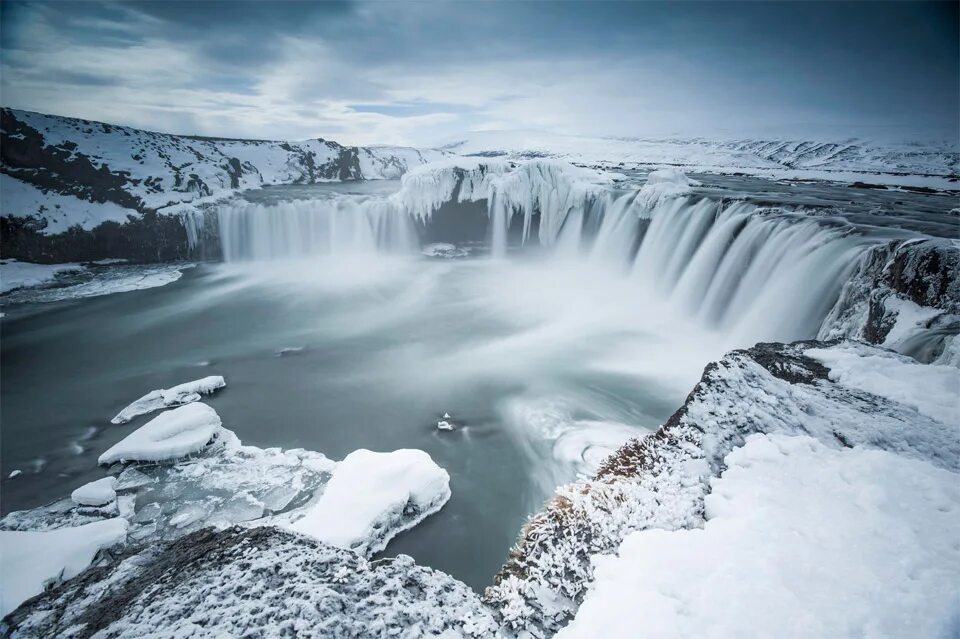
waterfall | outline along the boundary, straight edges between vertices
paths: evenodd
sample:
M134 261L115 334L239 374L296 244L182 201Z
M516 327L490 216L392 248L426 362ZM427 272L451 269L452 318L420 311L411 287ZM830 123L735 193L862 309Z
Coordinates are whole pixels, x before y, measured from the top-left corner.
M411 253L418 249L415 221L383 199L335 198L284 201L269 205L244 202L235 202L222 205L216 209L220 245L224 261L293 259L342 254Z
M518 167L477 160L465 168L455 164L424 167L405 176L400 191L388 197L338 195L322 199L284 201L271 204L234 201L214 209L223 260L269 260L343 254L414 253L438 210L445 216L457 215L456 202L487 202L487 234L494 257L506 256L508 244L540 244L558 257L609 265L635 281L638 300L653 296L669 302L737 343L751 343L760 339L787 340L814 337L868 248L879 243L841 220L759 208L745 201L724 201L692 194L693 182L674 169L654 173L642 188L624 188L603 174L554 161L526 163ZM198 237L212 225L188 217L185 222L191 243L202 242Z

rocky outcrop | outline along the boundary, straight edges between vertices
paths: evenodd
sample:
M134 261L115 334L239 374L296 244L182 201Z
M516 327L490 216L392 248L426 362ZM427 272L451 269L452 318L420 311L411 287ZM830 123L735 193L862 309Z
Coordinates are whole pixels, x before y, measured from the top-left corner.
M819 335L820 339L852 338L889 347L927 362L960 363L955 340L960 330L960 243L946 239L921 239L905 241L895 241L875 247L868 252L856 272L844 286L840 298L824 322Z
M310 538L271 527L244 528L236 527L221 531L204 529L169 543L133 550L115 559L107 559L70 580L30 600L5 618L0 626L4 635L23 637L112 637L149 635L153 637L210 636L259 636L268 627L270 636L324 637L451 636L490 637L495 629L492 617L469 587L440 572L416 565L407 555L370 562L353 553L324 544Z
M572 617L592 581L591 556L615 552L627 533L652 528L668 530L701 527L704 520L704 501L712 478L722 473L724 456L755 433L807 434L833 447L864 446L896 451L956 471L960 462L960 445L955 436L956 425L946 424L908 405L847 383L822 362L822 352L850 358L875 358L899 375L901 384L908 384L916 373L911 367L931 368L885 350L849 342L800 342L792 344L760 344L750 349L730 353L718 362L710 364L684 404L655 434L628 442L606 461L593 479L560 487L551 501L526 525L485 599L497 612L504 624L516 631L527 630L535 636L551 636ZM938 367L937 374L957 376L954 368Z

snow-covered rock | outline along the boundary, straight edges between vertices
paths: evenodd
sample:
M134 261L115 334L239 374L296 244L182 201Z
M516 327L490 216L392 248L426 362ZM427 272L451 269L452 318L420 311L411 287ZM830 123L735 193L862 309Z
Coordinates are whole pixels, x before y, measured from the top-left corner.
M295 184L342 180L396 178L415 166L444 157L445 152L398 147L348 147L321 139L295 142L209 138L163 134L90 121L8 109L1 110L4 170L1 215L33 219L40 234L56 234L75 224L88 231L105 221L125 223L127 215L138 217L144 212L269 184Z
M690 194L693 187L701 185L700 183L688 177L678 168L656 169L648 174L646 181L637 196L636 201L643 211L649 212L668 199Z
M208 376L201 379L183 383L170 388L153 390L126 407L110 421L114 424L121 424L126 423L138 416L166 408L195 402L200 400L202 395L208 395L226 386L223 376Z
M914 380L916 362L873 346L800 341L793 345L761 344L744 351L735 351L708 367L685 403L655 434L626 443L602 465L595 478L561 487L547 506L526 525L494 585L486 590L485 600L498 610L501 620L515 630L529 629L549 634L559 629L574 613L593 579L593 556L615 552L627 535L640 529L683 530L702 527L705 500L710 491L710 480L724 470L724 457L754 433L808 435L832 450L850 447L882 450L955 474L960 472L960 443L955 420L945 423L940 398L920 403L890 389L896 383L920 394L927 379ZM874 357L885 358L882 383L864 376ZM937 367L936 383L946 385L960 373L953 367Z
M101 479L90 482L74 490L71 495L73 502L82 506L92 506L99 507L104 506L112 502L116 499L116 478L112 477L106 477Z
M107 465L119 462L159 462L175 460L201 451L225 432L221 425L221 420L215 411L205 404L197 402L184 405L162 414L153 419L110 448L99 457L98 464Z
M87 571L63 585L55 595L46 595L15 611L6 621L4 630L14 636L73 637L85 636L112 637L150 636L161 639L189 636L294 636L308 638L347 637L438 637L489 638L497 631L492 616L469 587L445 574L417 565L406 555L370 562L354 553L272 527L257 527L249 529L235 528L223 531L201 530L168 545L151 546L104 569Z
M87 568L99 550L124 542L128 523L122 519L110 519L81 526L48 531L0 531L0 612L0 616L5 616L27 599L40 594L48 584L71 578Z
M2 260L0 264L0 295L16 289L33 287L48 283L56 279L57 275L83 270L83 265L71 263L61 264L37 264L12 260Z
M433 462L428 454L420 450L403 449L383 454L362 449L353 452L337 464L331 479L317 502L305 509L303 516L289 525L291 529L314 537L322 541L366 556L382 550L395 535L414 526L428 516L438 511L450 499L449 474Z
M743 446L726 454L722 476L710 480L703 527L680 531L647 530L627 535L616 554L595 558L595 583L573 621L556 635L557 639L604 638L757 637L789 636L798 639L882 637L946 637L960 597L960 544L960 476L926 462L863 447L836 449L808 436L750 435Z
M933 361L960 365L960 356L952 355L960 350L960 342L957 337L960 332L960 242L948 239L918 239L909 241L894 241L872 248L864 257L857 270L845 284L839 299L824 321L818 335L818 339L852 338L886 346L926 362Z

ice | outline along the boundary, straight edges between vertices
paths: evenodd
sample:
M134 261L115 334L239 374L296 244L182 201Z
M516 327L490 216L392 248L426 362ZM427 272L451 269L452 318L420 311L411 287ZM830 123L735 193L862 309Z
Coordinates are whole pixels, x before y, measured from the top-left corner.
M0 531L0 600L0 616L5 616L27 599L41 593L47 584L71 578L89 565L99 550L121 543L126 539L127 523L124 519L109 519L80 526L48 531Z
M692 193L691 187L698 186L700 183L687 177L679 168L665 168L653 171L649 173L645 184L637 196L636 201L643 211L649 212L663 204L667 200Z
M14 478L23 473L20 469L16 469L12 471L11 471L7 478Z
M468 248L459 247L450 243L435 243L424 246L420 253L428 257L449 259L460 258L469 256L470 252Z
M0 295L16 289L33 287L48 283L54 280L61 274L83 270L83 266L75 263L55 264L37 264L12 260L1 260L0 265ZM3 178L10 179L4 173Z
M920 413L948 425L960 427L960 370L953 366L920 364L908 358L889 352L850 343L827 349L809 349L806 355L824 363L830 370L830 378L843 385L885 397L914 408Z
M724 458L726 469L720 478L711 480L711 494L706 497L706 522L702 529L674 531L651 530L630 534L619 547L619 555L596 557L596 583L570 625L555 636L559 639L607 637L790 637L797 638L936 637L949 622L960 595L960 545L960 478L958 474L888 452L858 448L836 450L806 436L754 435Z
M221 376L208 376L203 378L174 386L168 389L159 389L151 391L125 408L110 421L114 424L121 424L126 423L138 416L173 406L177 406L198 401L202 395L208 395L225 386L225 379Z
M74 270L64 271L55 281L56 286L39 286L27 288L20 288L7 293L2 300L6 303L46 303L74 299L79 299L135 291L168 285L180 279L184 270L193 267L193 264L174 263L170 264L131 265L123 264L99 266L87 266Z
M325 542L366 556L382 550L394 535L415 525L428 516L440 510L450 497L449 474L433 462L428 454L420 450L403 449L383 454L361 449L351 453L337 465L332 478L318 501L306 509L303 516L289 524L292 530L306 534Z
M116 493L115 488L117 483L117 479L113 477L107 477L90 482L74 490L71 495L71 499L77 504L83 506L105 506L116 499Z
M173 460L199 452L224 432L220 418L214 410L205 404L197 402L185 405L163 413L129 435L102 454L97 462L102 465L107 465L117 462L159 462Z

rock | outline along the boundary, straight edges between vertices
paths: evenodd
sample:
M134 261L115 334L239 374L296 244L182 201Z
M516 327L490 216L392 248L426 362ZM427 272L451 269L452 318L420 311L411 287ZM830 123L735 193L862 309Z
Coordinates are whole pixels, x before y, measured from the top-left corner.
M274 636L327 637L447 636L464 637L492 637L497 629L492 616L469 587L447 575L415 564L407 555L370 562L351 552L272 527L234 528L221 531L201 530L170 543L139 549L123 560L92 568L25 603L2 622L0 633L16 636L99 637L144 636L170 639L192 633L235 637L262 634L267 627Z
M724 457L754 433L808 435L831 447L855 446L887 450L955 472L960 471L960 442L956 437L956 425L931 417L942 414L940 400L933 396L925 406L904 403L899 397L922 398L931 382L915 375L914 361L881 348L848 342L810 342L790 344L760 344L750 349L733 352L706 367L702 377L681 408L654 434L628 442L602 464L594 479L561 486L544 508L526 524L509 558L483 597L514 632L526 631L549 636L569 621L593 580L592 555L614 552L628 533L652 527L669 531L703 526L704 501L711 481L722 473ZM877 358L885 359L883 383L862 374L848 359ZM960 370L936 366L938 393L960 384Z

